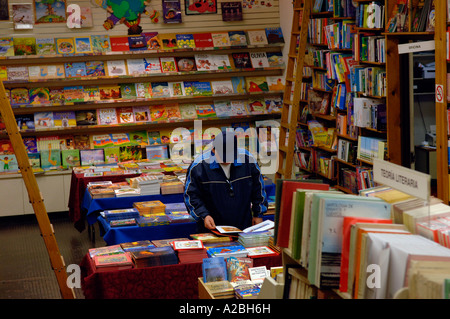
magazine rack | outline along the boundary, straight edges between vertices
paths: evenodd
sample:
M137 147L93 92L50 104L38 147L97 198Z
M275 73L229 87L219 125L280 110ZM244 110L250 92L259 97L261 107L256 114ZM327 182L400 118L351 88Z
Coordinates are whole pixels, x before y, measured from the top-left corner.
M21 136L9 101L7 97L5 89L2 82L0 80L0 112L6 127L8 137L11 142L17 159L19 168L28 193L30 203L31 203L39 225L42 237L44 241L50 258L51 264L56 276L60 288L61 296L65 299L74 299L75 297L73 290L67 286L67 275L63 259L60 254L54 233L53 227L50 223L40 190L30 164L26 149Z

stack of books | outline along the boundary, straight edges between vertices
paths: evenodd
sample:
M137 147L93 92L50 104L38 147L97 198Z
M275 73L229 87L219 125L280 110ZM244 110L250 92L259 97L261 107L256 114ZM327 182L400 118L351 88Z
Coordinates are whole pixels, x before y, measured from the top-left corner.
M141 216L137 219L138 224L140 227L157 226L166 225L170 224L170 220L166 214L164 213L158 213L154 214L145 214Z
M147 250L150 248L156 247L155 246L151 241L147 240L143 240L141 241L136 241L132 242L122 243L120 245L125 252L131 252L136 251Z
M243 233L245 232L239 233L238 240L238 242L242 244L245 247L267 246L269 245L269 239L272 237L271 232L267 231L264 231L260 232L255 232Z
M212 247L211 247L207 249L207 253L209 257L226 257L224 258L233 257L247 257L248 253L248 252L244 246L240 245L228 245L230 246Z
M196 234L191 234L190 236L192 239L201 240L204 244L205 245L213 243L218 243L231 242L232 238L228 236L218 236L212 233L200 233Z
M140 190L140 194L143 195L159 195L160 193L160 184L162 180L162 174L157 174L159 175L151 175L141 176L133 178L130 179L130 186L134 188L138 188Z
M124 252L116 254L108 255L98 255L94 257L94 262L97 272L112 271L127 269L133 268L133 263L129 254L129 253Z
M136 268L140 268L156 266L177 264L178 260L176 254L173 249L169 245L164 247L152 247L145 250L132 251L131 254L132 260Z
M176 194L183 193L184 191L184 185L181 181L177 180L175 181L165 182L161 183L160 187L161 189L161 193L162 195L171 194Z
M137 218L140 216L138 211L134 208L125 208L127 209L122 209L106 210L100 213L100 215L108 221L119 220Z
M116 189L114 190L115 194L115 197L123 197L136 196L140 196L140 190L135 188L129 187L123 187L125 188Z
M137 222L135 218L128 218L130 219L125 219L111 220L109 223L111 227L117 227L132 226L136 226L137 224Z
M166 203L165 206L166 204L165 212L168 213L175 211L187 211L186 206L184 202L181 202L177 203Z
M250 283L249 284L245 284L237 286L234 288L235 292L235 295L236 299L256 299L260 291L260 286L256 284Z
M167 212L166 214L170 221L170 223L181 223L194 222L194 218L186 211L173 211L171 212Z
M174 250L178 253L178 258L181 263L197 263L201 262L208 257L205 248L203 244L200 240L188 240L186 241L174 241L173 246Z
M235 294L234 289L230 282L226 280L222 281L208 282L205 285L212 296L216 299L229 299L233 298Z
M158 200L153 201L135 202L133 204L134 208L135 208L139 211L140 215L145 215L154 214L165 213L165 204Z

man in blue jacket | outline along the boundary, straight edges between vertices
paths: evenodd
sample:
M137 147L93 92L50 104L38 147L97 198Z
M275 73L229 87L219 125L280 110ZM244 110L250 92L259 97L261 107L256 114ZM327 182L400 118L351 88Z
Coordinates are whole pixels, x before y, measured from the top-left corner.
M199 230L204 230L203 225L206 229L213 230L217 225L234 226L243 229L261 222L263 214L267 211L267 200L263 180L260 169L255 159L248 151L237 148L237 139L234 131L225 131L221 134L217 135L213 143L213 148L196 157L187 170L184 197L185 204L192 217L199 223Z

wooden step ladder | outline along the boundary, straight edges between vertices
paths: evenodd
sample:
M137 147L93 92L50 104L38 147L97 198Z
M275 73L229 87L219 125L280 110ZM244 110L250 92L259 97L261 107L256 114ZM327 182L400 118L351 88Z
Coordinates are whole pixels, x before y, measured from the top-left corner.
M51 265L54 271L60 288L61 296L65 299L74 299L75 295L73 289L68 286L66 269L55 238L53 228L49 220L42 196L30 163L26 149L21 136L8 98L2 81L0 81L0 113L5 124L8 136L14 150L15 155L17 159L18 165L28 193L30 203L31 203L39 225L42 237L45 243L50 259Z
M299 104L301 96L301 91L303 79L303 69L305 58L309 22L311 11L311 4L312 0L295 0L293 3L293 14L292 27L285 80L285 89L283 99L283 103L280 128L279 141L278 169L275 175L275 179L281 178L290 179L292 175L295 147L295 141L298 117L299 115Z

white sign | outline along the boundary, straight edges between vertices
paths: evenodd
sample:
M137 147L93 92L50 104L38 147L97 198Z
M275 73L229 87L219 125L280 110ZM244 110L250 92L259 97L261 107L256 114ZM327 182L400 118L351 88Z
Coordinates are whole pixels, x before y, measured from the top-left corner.
M444 92L443 85L441 84L436 84L435 95L437 104L438 103L443 103L444 101Z
M388 162L378 159L373 159L373 173L375 182L388 186L405 193L424 200L428 201L430 194L430 182L431 178L430 175L426 174Z
M398 45L398 53L401 54L416 52L427 51L431 51L435 50L435 43L434 39L429 41L416 42L401 44Z

